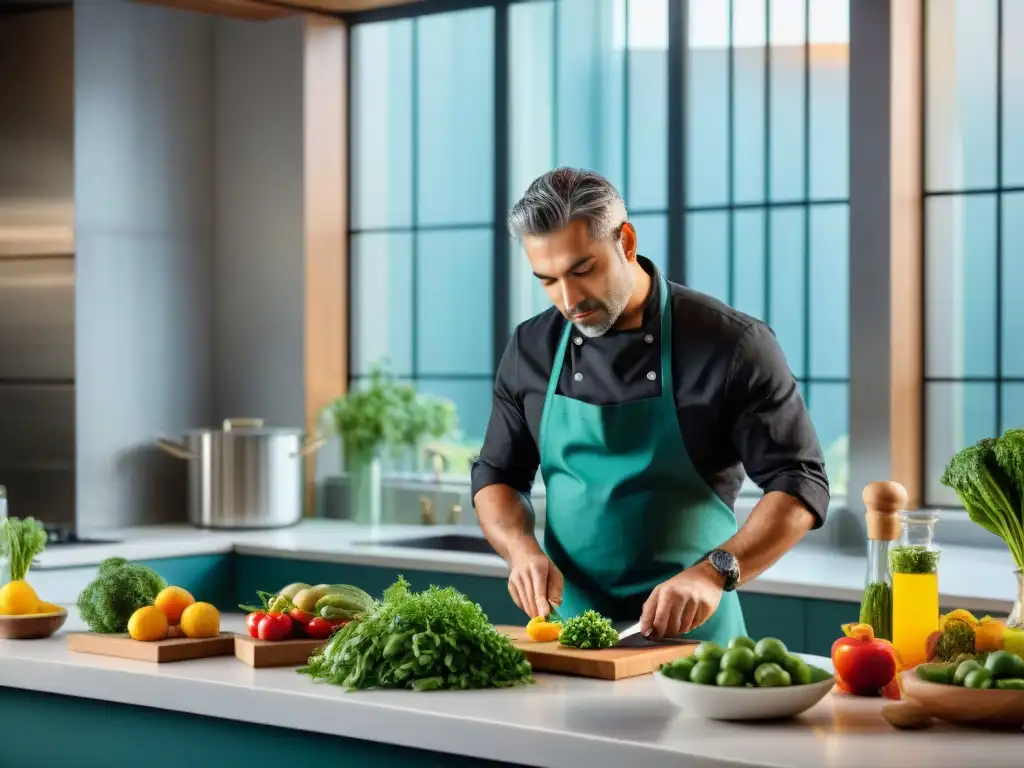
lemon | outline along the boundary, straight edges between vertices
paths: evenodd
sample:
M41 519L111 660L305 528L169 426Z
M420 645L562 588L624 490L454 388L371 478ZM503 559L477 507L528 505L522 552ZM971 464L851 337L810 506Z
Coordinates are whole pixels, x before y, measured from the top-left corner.
M185 608L181 616L180 625L182 631L188 638L206 638L218 636L220 629L220 615L218 610L211 604L204 602L197 602Z
M163 612L154 606L146 606L136 610L129 619L128 626L128 632L131 638L140 641L154 641L163 639L167 636L169 627L167 619Z
M39 597L33 588L25 580L14 580L0 587L0 615L26 615L38 613L39 608Z

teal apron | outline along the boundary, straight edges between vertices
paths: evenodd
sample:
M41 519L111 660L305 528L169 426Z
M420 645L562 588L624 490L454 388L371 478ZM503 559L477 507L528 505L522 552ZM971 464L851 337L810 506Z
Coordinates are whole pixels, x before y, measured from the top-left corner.
M591 607L614 622L637 621L653 588L693 564L737 533L735 515L695 470L679 430L672 375L672 322L668 283L659 275L661 316L661 396L621 404L597 406L556 394L572 326L567 322L555 358L547 389L540 429L541 470L546 490L545 552L563 573L565 584L560 614L567 619ZM682 637L726 643L733 636L747 634L737 592L725 592L715 613L702 625Z

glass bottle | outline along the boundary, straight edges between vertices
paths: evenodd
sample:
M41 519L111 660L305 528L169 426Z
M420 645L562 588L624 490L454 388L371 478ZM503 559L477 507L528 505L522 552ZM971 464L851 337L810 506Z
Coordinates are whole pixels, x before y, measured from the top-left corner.
M859 622L871 625L875 637L892 641L892 580L889 557L891 545L901 536L899 514L905 507L908 499L906 489L899 483L887 481L872 483L866 486L862 494L866 512L867 552L867 566L865 587L860 606Z
M901 534L898 545L890 550L890 562L893 584L893 643L908 668L926 661L926 646L929 635L938 630L939 608L938 568L941 552L933 542L935 524L939 517L936 511L917 510L901 512L900 517Z

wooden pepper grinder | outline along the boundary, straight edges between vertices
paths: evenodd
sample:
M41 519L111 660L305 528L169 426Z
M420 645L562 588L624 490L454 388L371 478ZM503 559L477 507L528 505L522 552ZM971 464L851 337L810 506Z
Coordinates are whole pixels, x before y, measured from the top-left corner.
M876 637L892 641L892 578L889 557L890 545L900 537L900 522L899 513L905 509L908 502L908 495L904 486L894 481L879 481L868 484L863 490L862 497L866 510L867 556L866 583L860 607L860 622L871 625Z

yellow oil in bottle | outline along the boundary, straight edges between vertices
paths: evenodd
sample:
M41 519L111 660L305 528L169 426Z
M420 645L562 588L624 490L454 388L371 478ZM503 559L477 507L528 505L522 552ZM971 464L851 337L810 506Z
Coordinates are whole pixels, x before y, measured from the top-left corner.
M929 635L938 629L939 606L938 573L902 573L896 572L892 574L893 590L893 644L907 667L926 662L926 642Z

